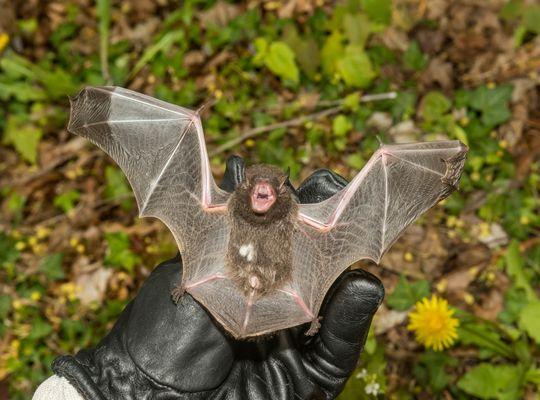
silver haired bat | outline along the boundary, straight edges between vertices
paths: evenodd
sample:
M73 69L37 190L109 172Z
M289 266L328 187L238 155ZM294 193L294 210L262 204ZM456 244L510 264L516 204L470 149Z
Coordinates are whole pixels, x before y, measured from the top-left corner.
M286 184L288 176L275 167L264 165L255 165L247 169L244 180L229 198L228 207L231 229L226 259L226 266L230 277L244 292L247 297L252 296L254 301L259 297L278 289L291 279L293 262L292 243L293 233L298 212L298 206L289 188Z
M68 130L89 139L109 154L121 167L133 188L141 216L153 216L163 221L172 232L182 254L183 270L181 282L171 292L175 302L186 292L200 302L226 330L236 338L247 338L310 322L309 334L315 333L318 326L318 314L326 293L337 277L353 263L362 259L369 259L377 263L406 227L420 215L456 189L468 150L460 141L442 141L407 144L381 145L364 167L345 188L328 199L316 204L299 204L285 183L286 176L275 167L259 165L248 168L243 182L230 194L218 188L211 174L200 117L196 112L125 89L113 87L87 87L73 99Z

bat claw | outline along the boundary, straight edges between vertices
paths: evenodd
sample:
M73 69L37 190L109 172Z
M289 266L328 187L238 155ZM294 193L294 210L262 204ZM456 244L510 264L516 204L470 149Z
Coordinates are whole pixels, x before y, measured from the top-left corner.
M185 291L184 287L180 284L178 284L178 285L174 287L171 293L171 295L172 299L175 304L179 304L178 303L182 297L184 295Z
M310 328L306 331L305 335L310 336L314 336L319 330L321 326L320 320L321 322L322 317L319 316L312 320L311 323Z

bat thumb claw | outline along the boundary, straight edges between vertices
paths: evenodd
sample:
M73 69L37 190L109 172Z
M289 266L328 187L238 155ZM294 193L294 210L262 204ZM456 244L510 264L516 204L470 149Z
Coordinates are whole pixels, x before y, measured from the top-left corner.
M305 335L308 336L314 336L319 330L321 326L320 320L321 322L322 317L319 316L312 320L311 323L310 328L306 331Z
M180 300L183 296L185 292L185 290L181 284L175 286L171 293L171 295L172 299L175 304L178 304Z

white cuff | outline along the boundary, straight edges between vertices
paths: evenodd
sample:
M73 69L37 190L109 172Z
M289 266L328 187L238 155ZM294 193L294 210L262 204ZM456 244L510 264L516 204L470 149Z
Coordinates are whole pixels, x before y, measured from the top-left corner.
M43 382L37 389L32 398L32 400L84 400L74 387L63 377L53 375Z

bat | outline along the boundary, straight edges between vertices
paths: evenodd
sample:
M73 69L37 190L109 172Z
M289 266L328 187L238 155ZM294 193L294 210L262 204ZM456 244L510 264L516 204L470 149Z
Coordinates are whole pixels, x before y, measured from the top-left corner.
M172 301L178 302L187 291L234 337L240 339L263 335L309 322L308 335L314 334L319 326L318 314L327 291L340 274L356 261L368 259L377 263L406 227L423 213L456 190L465 161L468 148L457 140L392 145L382 144L363 168L345 188L321 203L299 204L288 182L287 174L273 166L255 165L247 168L242 182L229 194L216 185L211 172L199 112L164 102L126 89L115 87L87 87L71 100L71 112L68 130L93 142L111 156L124 172L133 189L141 217L157 217L171 230L182 256L183 272L179 285L170 284Z

